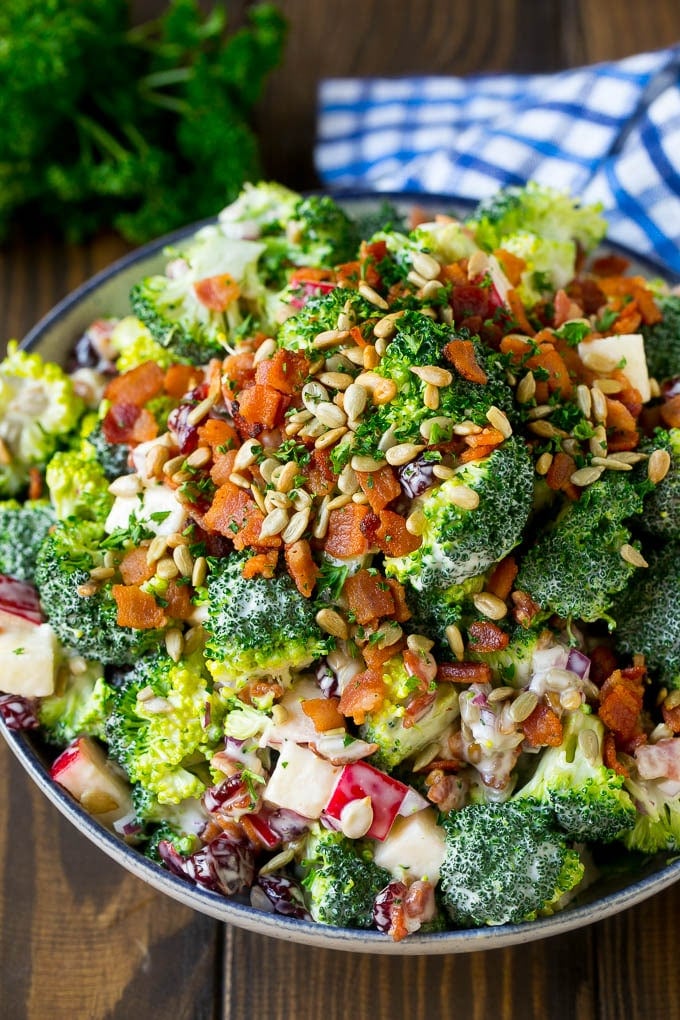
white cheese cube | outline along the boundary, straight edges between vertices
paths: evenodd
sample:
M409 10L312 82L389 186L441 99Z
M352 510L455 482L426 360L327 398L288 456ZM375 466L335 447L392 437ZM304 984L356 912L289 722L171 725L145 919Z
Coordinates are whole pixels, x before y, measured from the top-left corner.
M278 761L264 791L263 797L267 803L294 811L306 818L318 819L326 805L341 769L318 757L311 751L291 741L283 741Z
M426 879L435 885L439 881L440 870L446 854L444 829L436 824L436 812L431 808L426 808L416 814L396 819L388 835L383 842L376 841L374 857L375 863L389 871L394 878L402 881L406 879L415 880Z

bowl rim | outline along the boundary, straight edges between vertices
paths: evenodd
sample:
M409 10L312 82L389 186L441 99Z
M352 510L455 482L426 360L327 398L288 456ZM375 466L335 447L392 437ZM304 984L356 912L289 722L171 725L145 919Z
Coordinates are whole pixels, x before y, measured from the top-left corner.
M437 955L500 948L560 935L629 909L680 879L680 859L667 863L622 888L534 921L490 927L450 930L426 934L418 933L396 944L379 931L338 928L261 911L247 903L192 884L150 860L90 816L68 792L52 780L39 747L29 731L11 731L0 716L0 732L22 766L41 791L78 830L118 864L159 891L199 912L249 931L305 945L348 951L404 956ZM21 348L36 348L46 332L56 328L81 302L119 274L145 262L204 227L216 223L215 216L184 226L125 254L72 290L32 327L21 342ZM333 193L333 197L348 204L389 201L402 206L449 207L467 212L475 203L453 195L415 193L344 191ZM648 272L661 273L670 282L680 282L680 276L652 258L640 256L617 243L605 240L605 247L625 255Z

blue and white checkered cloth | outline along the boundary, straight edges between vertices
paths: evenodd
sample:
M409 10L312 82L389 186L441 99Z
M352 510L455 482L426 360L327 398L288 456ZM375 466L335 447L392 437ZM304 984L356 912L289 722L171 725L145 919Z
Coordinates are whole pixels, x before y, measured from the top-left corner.
M325 80L320 86L316 167L321 180L328 189L427 192L478 200L509 184L520 184L532 179L604 205L611 238L680 272L680 46L621 60L544 75L483 74L466 77L423 77Z

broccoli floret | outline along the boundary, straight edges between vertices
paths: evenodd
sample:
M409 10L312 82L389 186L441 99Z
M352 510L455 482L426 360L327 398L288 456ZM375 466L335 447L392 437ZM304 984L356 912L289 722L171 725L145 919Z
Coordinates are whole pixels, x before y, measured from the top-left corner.
M440 684L433 702L424 715L420 716L415 723L404 726L404 720L409 701L419 689L419 680L407 673L401 656L395 656L382 667L382 676L387 688L387 694L379 709L367 715L366 720L359 728L362 740L379 745L371 760L381 770L389 771L439 737L458 715L458 692L452 684Z
M15 341L9 341L7 355L0 364L0 437L6 453L0 466L0 496L15 496L28 485L30 468L36 467L42 469L61 443L74 431L84 410L83 400L75 393L72 381L57 364L44 361L40 354L21 351Z
M77 737L84 734L100 738L104 738L104 725L112 692L104 677L103 667L97 661L73 660L73 668L64 667L60 674L64 689L40 700L38 715L45 736L49 742L64 747Z
M312 831L306 845L302 862L305 874L302 884L309 909L315 921L339 927L368 928L373 925L373 908L375 897L391 880L390 872L374 864L370 841L349 840L339 832L323 829L317 826Z
M396 333L374 373L395 382L397 392L393 400L370 409L356 430L352 453L379 457L379 443L389 429L397 443L422 443L421 425L430 418L449 419L450 427L440 427L431 440L433 444L450 440L452 425L465 419L483 427L490 425L486 415L492 405L499 407L511 420L515 417L511 390L506 381L505 370L499 355L485 347L477 337L470 338L468 331L455 331L449 326L435 323L430 318L415 311L406 311L396 322ZM466 380L453 370L443 353L446 344L471 340L477 363L487 376L487 383L475 383ZM439 407L435 410L428 409L424 399L426 382L411 371L413 366L436 366L452 372L451 384L439 388Z
M228 238L218 227L206 227L196 234L182 251L175 253L174 265L182 264L182 271L174 270L171 275L157 275L146 278L132 288L130 299L133 312L147 327L155 341L171 352L173 358L204 364L212 357L223 354L231 332L238 329L243 320L242 307L261 298L263 289L257 278L255 267L258 259L264 249L262 243L236 238ZM238 287L238 293L222 311L199 300L195 285L203 280L222 277L228 285Z
M569 240L546 239L524 229L503 238L502 247L524 261L526 265L522 272L518 292L523 303L529 307L567 285L574 277L577 250L573 242Z
M503 246L505 238L521 230L528 231L546 240L575 242L587 252L595 248L605 235L606 225L599 205L581 205L579 200L563 192L530 180L525 186L511 186L482 201L467 222L474 232L477 242L487 250L492 251Z
M301 261L306 265L329 267L348 261L355 257L359 244L359 235L354 223L343 209L329 196L313 195L302 199L297 203L293 217L293 226L299 226L300 232L299 244L303 258L293 261Z
M184 833L168 823L163 823L155 829L144 850L144 855L157 863L161 863L162 859L157 848L161 841L168 842L181 856L188 856L199 850L202 844L198 835L194 833Z
M56 521L53 509L47 500L28 501L22 504L14 500L0 502L0 573L25 581L33 581L38 551L50 528Z
M533 663L534 653L544 646L547 631L540 629L529 629L516 624L510 628L509 643L504 649L493 652L476 652L473 641L467 644L466 657L474 661L486 662L491 668L495 678L504 684L518 688L529 684L533 674Z
M614 601L611 612L616 624L614 635L617 648L622 653L644 655L647 666L662 685L680 689L680 543L674 542L662 547L644 549L648 567L638 571L628 588Z
M471 804L444 817L447 853L441 871L440 887L444 905L452 920L459 926L497 925L532 920L540 913L551 912L559 906L559 900L578 885L583 876L584 868L577 853L568 847L564 834L556 829L552 812L527 799L522 802Z
M85 438L87 442L93 448L94 453L102 468L107 479L111 481L125 474L132 473L134 469L129 462L130 446L126 443L112 443L107 440L104 434L102 422L98 421Z
M131 781L140 784L157 797L160 804L178 804L188 798L199 798L211 780L205 760L218 744L220 737L219 714L207 710L212 704L212 684L204 669L200 652L176 664L165 652L141 658L124 678L113 695L106 723L106 737L111 758L124 768Z
M237 687L256 677L288 677L291 670L302 668L326 653L331 647L331 641L317 627L313 603L299 594L292 579L286 573L272 578L256 577L246 580L242 574L243 557L232 555L218 561L207 578L207 618L204 625L209 635L206 650L209 668L214 678L222 684Z
M278 182L260 181L255 184L246 183L238 197L221 211L218 218L221 226L227 236L256 238L283 230L287 222L292 218L301 196Z
M74 516L84 520L105 521L114 501L112 494L108 491L109 481L89 441L82 440L77 448L57 452L48 463L46 471L46 481L55 515L59 521Z
M533 466L526 444L513 435L486 458L460 466L454 475L431 493L413 504L422 511L424 522L421 547L405 557L384 559L386 572L402 581L408 580L413 587L423 590L430 586L442 589L479 575L493 563L505 556L520 540L531 511L533 487ZM455 502L456 489L463 486L474 491L480 500L475 509L464 509Z
M119 626L117 622L118 608L111 592L111 580L100 583L94 594L79 594L79 587L91 583L90 569L103 564L103 551L99 548L105 532L100 522L78 521L71 518L58 524L46 538L38 554L35 579L45 614L62 643L77 650L82 656L108 664L121 665L134 663L139 655L157 646L161 638L161 631L154 629L145 630Z
M640 529L650 535L664 539L680 540L680 428L672 428L668 430L657 429L653 438L642 442L640 450L649 454L656 449L662 449L668 452L671 459L668 473L653 489L645 500L644 511L637 522ZM647 466L645 462L637 469L646 473Z
M544 610L556 613L566 619L575 618L590 622L604 620L611 623L610 608L615 594L625 588L637 568L621 556L621 546L632 544L630 532L624 521L642 512L643 500L640 488L619 473L607 472L603 477L583 490L578 501L567 503L547 531L541 534L522 559L516 587L527 592Z
M153 361L163 369L168 368L171 364L182 360L155 340L146 326L136 316L127 316L117 322L112 331L110 339L112 346L119 353L116 362L116 370L121 374L149 361Z
M545 749L540 757L534 774L515 796L515 800L520 801L529 798L549 807L554 811L560 826L570 838L579 841L608 843L618 838L635 824L636 814L635 807L629 795L623 788L623 777L604 765L602 754L604 726L597 716L581 708L565 716L562 745Z
M408 625L414 633L425 633L448 651L449 646L446 630L451 624L460 625L465 612L465 604L473 594L482 590L484 586L484 576L471 578L462 583L441 590L430 586L421 590L408 583L406 585L406 595L407 603L412 615Z
M636 805L637 815L634 827L623 834L623 842L628 849L648 854L680 850L680 793L669 794L665 786L664 780L642 780L635 771L623 780L625 788Z
M376 309L372 306L355 291L351 289L336 287L322 296L309 298L299 312L285 320L280 327L277 336L279 345L285 349L301 351L313 358L319 354L312 346L315 338L321 332L337 328L338 317L347 307L349 316L359 322L369 317Z
M680 374L680 295L670 294L659 298L657 302L663 315L662 320L652 325L643 325L641 329L644 339L645 353L649 374L660 382Z

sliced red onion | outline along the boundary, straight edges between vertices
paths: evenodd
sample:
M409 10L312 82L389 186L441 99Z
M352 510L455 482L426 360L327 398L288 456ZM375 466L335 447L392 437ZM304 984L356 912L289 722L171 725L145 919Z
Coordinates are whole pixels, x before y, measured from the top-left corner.
M134 836L139 834L143 831L143 827L140 823L134 810L133 810L121 818L113 822L113 827L115 831L124 836Z
M9 730L16 731L34 729L39 728L39 721L36 714L36 702L25 698L19 695L6 694L0 696L0 714Z
M339 695L340 693L337 675L331 668L326 659L324 658L319 663L316 669L315 673L318 684L325 697L331 697Z
M577 649L571 649L567 658L566 669L573 672L582 679L587 679L589 676L591 661L585 654Z
M203 795L202 802L208 812L226 811L237 801L248 795L248 790L243 780L241 772L237 772L217 785L207 789Z

